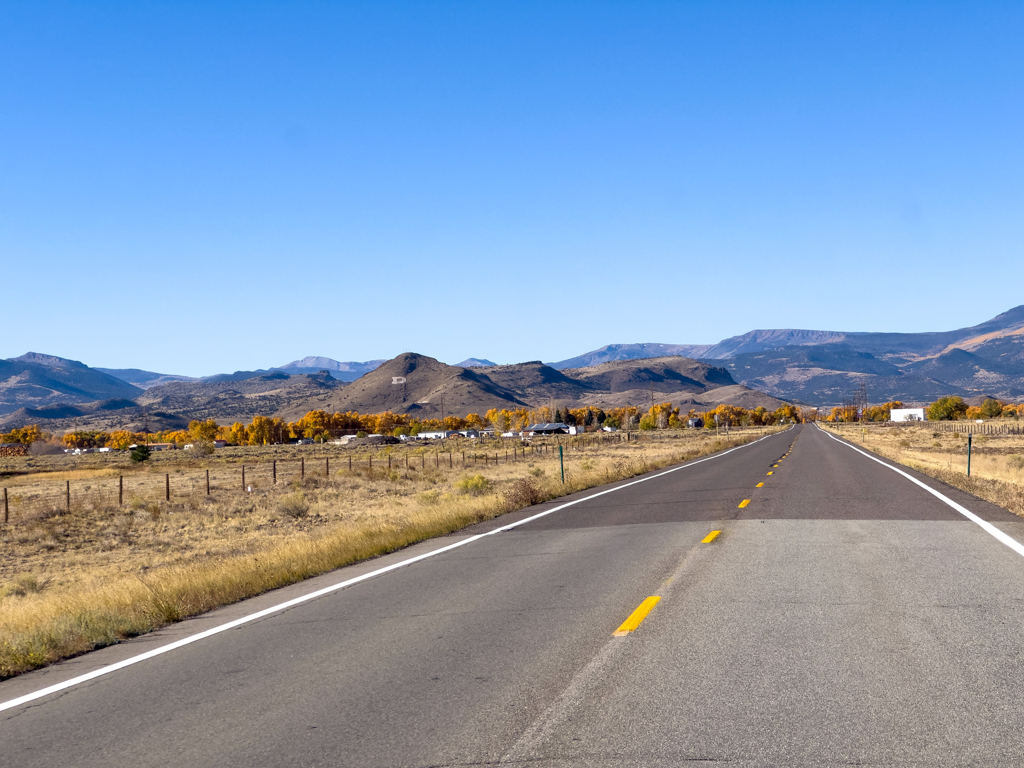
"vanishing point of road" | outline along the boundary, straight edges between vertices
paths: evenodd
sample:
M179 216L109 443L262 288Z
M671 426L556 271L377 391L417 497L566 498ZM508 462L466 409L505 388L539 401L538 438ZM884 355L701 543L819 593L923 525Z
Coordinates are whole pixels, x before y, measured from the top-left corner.
M713 457L546 504L238 604L1 684L0 710L0 766L57 768L175 766L531 766L665 766L724 763L740 766L937 765L1024 765L1024 520L913 472L902 473L811 426L799 426ZM112 671L111 666L321 589L324 593ZM450 545L469 542L336 590L324 589ZM33 694L94 672L107 672L42 696Z

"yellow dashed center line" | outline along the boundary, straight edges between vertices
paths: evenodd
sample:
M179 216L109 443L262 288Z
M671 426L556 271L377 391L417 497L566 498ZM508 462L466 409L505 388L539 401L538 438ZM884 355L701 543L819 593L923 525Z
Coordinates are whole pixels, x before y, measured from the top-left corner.
M750 499L744 499L738 506L740 509L744 508L750 503Z
M769 476L773 474L773 473L774 472L770 471L768 472L767 473L768 477Z
M703 539L701 543L710 543L715 540L715 539L721 532L720 530L716 530L711 532Z
M764 482L759 482L756 487L759 488L763 487L764 486Z
M624 636L637 629L652 609L662 599L658 596L650 596L643 601L625 621L619 627L612 635L618 637Z

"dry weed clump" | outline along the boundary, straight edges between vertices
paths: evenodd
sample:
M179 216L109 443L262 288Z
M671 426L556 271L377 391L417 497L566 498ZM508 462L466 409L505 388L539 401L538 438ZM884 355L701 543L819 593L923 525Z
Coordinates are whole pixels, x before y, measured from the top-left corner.
M492 449L490 464L433 461L385 461L325 475L310 474L279 483L256 482L250 491L208 496L200 488L171 502L138 494L119 507L103 494L83 494L69 510L59 506L0 527L0 679L143 633L172 622L352 563L378 556L532 504L625 478L758 438L766 430L749 430L722 442L702 432L684 433L673 439L597 444L583 451L565 451L566 482L562 484L557 457L550 453L494 465ZM424 457L423 447L410 454Z

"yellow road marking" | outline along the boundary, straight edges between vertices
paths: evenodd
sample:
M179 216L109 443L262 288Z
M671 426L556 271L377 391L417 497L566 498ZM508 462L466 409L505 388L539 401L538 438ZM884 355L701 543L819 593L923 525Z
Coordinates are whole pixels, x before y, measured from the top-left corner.
M703 539L701 543L711 543L721 532L720 530L716 530L711 532Z
M662 599L658 596L650 596L643 601L626 620L619 627L612 635L618 637L624 636L637 629L652 609Z
M758 487L759 488L764 486L764 482L759 482L756 487Z
M769 476L773 474L773 473L774 472L770 471L766 474Z
M749 499L745 499L739 504L738 508L742 509L743 508L747 506L750 502L750 500Z
M779 466L779 464L774 464L773 467L778 468Z

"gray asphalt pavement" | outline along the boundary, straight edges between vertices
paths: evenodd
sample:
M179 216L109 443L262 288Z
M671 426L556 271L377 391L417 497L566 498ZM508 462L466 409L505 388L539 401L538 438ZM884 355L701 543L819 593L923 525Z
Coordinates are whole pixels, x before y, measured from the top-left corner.
M799 427L723 456L615 491L55 694L0 714L0 766L454 766L500 764L539 766L672 766L696 762L767 766L885 765L1022 765L1024 756L1024 558L921 488L811 427ZM524 512L249 601L139 639L0 684L0 703L311 590L529 515ZM923 477L931 485L1017 539L1024 539L1024 520ZM662 598L636 630L620 638L612 634L648 595Z

